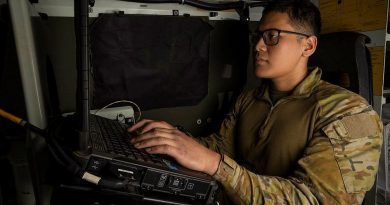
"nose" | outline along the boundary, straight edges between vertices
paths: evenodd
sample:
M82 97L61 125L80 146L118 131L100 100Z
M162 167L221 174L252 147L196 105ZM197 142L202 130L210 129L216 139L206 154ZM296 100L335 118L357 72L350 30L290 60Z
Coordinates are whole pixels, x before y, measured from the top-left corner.
M264 43L264 39L262 38L260 38L255 47L255 49L257 52L262 51L266 51L266 44Z

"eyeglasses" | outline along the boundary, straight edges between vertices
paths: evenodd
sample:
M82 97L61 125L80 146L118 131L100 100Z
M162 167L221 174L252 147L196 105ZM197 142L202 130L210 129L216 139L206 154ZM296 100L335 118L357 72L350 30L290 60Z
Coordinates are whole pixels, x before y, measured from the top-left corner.
M257 44L262 37L264 41L264 43L268 46L272 46L277 45L279 41L280 33L286 33L308 37L311 36L303 33L301 33L277 29L268 29L263 31L257 30L252 33L252 42L253 44Z

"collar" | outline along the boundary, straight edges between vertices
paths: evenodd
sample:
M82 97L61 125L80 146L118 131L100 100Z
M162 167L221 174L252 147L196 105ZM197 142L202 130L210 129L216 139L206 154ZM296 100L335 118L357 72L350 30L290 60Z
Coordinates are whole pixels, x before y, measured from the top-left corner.
M321 79L322 71L319 67L314 67L316 68L309 68L309 73L293 90L290 96L291 97L297 98L304 97L308 97L318 85L319 84ZM268 79L264 79L266 80L262 80L262 82L255 93L256 98L261 99L266 99L270 100L270 89L271 81Z

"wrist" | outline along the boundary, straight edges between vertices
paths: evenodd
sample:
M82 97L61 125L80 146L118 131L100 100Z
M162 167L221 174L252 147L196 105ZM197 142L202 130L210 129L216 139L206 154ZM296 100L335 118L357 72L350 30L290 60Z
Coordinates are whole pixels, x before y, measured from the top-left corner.
M212 151L212 154L210 158L209 157L209 162L207 167L209 167L205 170L205 174L206 173L212 176L213 175L217 172L221 159L222 158L220 154Z

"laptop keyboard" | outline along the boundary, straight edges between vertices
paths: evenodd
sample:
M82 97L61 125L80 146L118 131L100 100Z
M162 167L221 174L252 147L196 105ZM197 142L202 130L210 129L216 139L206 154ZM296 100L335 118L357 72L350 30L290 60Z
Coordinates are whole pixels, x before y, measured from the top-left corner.
M90 130L97 130L97 125L100 129L102 136L92 136L93 143L93 147L99 150L104 146L107 152L115 154L123 157L127 157L134 160L156 164L162 166L164 165L161 158L150 154L140 149L136 148L130 144L131 134L127 132L127 128L125 124L122 124L116 121L104 118L99 116L91 115L90 118Z

